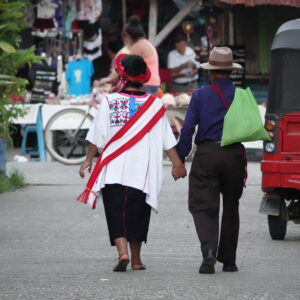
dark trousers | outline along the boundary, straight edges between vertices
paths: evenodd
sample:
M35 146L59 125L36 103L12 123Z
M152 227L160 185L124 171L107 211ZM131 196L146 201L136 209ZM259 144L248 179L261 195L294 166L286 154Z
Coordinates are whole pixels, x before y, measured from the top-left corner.
M134 188L117 184L107 184L102 190L104 208L107 222L111 245L115 246L114 240L117 238L123 237L130 241L141 241L147 242L147 238L150 220L151 211L151 207L145 202L146 194L139 190Z
M217 256L218 260L226 264L234 264L236 259L236 251L238 242L239 226L239 200L242 194L243 188L243 182L245 167L245 152L241 144L235 144L224 147L217 143L211 142L205 142L198 145L192 164L191 171L189 175L189 209L194 219L196 229L201 245L202 254L205 256L208 249L212 249ZM221 227L219 239L219 220L220 194L222 194L223 202L223 210Z

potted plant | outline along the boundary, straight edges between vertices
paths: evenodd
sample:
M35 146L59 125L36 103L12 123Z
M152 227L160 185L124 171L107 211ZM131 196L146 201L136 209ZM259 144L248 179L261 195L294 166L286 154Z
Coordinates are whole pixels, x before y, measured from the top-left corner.
M25 17L26 17L28 1L22 1L0 0L0 171L5 172L5 161L6 145L11 146L12 142L11 133L13 129L12 119L23 115L27 112L18 103L23 101L26 90L27 80L17 77L16 75L19 68L26 64L39 63L41 58L35 55L35 47L33 46L27 49L21 49L19 48L21 40L20 33L26 26Z

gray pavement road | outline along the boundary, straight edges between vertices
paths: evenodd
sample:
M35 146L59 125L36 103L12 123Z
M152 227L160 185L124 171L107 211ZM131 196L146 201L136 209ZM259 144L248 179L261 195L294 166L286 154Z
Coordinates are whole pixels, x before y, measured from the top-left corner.
M236 273L223 273L221 264L216 264L216 273L212 275L200 275L198 271L201 260L200 249L192 219L187 210L187 179L178 181L174 184L171 178L169 165L164 167L165 182L159 203L159 213L152 215L148 242L143 248L143 260L147 267L146 271L128 271L123 274L112 272L116 252L109 244L102 204L94 212L86 206L74 200L75 195L79 194L84 185L77 175L78 167L66 166L56 163L22 163L8 162L8 170L15 168L22 169L30 186L23 189L0 195L0 300L31 299L197 299L300 299L300 258L299 254L300 238L300 226L289 223L286 241L271 241L268 232L266 217L258 214L258 210L261 197L259 163L249 163L249 180L240 204L241 224L237 263L240 271Z

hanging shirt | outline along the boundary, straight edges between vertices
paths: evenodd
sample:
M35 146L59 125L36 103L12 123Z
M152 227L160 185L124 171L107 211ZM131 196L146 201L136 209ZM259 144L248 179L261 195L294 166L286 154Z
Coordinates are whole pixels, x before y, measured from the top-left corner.
M42 19L49 19L54 17L55 15L55 9L59 6L52 0L42 0L41 2L40 0L37 6L37 18Z
M94 70L93 65L91 61L85 58L84 58L80 60L73 61L67 64L66 78L68 82L68 94L73 95L77 95L75 96L89 94L91 89L91 78L94 72Z
M102 0L81 0L79 1L77 0L77 10L78 8L77 19L80 20L89 20L90 23L94 23L102 13Z
M102 189L107 184L119 184L135 188L140 190L147 194L146 201L154 210L157 210L157 200L158 194L161 189L163 180L163 150L168 150L176 145L176 141L166 115L164 115L146 135L138 142L129 149L117 157L108 164L97 182L98 190ZM86 139L98 147L101 151L109 140L116 134L134 113L148 98L149 94L140 95L140 96L123 93L113 93L106 96L101 102L92 125L87 135ZM136 101L129 100L134 98Z
M88 41L84 41L84 57L88 58L91 62L92 61L101 56L102 56L102 33L101 29L98 29L98 33L97 37L93 40Z
M72 28L72 22L76 19L77 13L77 11L76 2L72 0L64 0L62 4L63 9L64 23L63 25L65 30L70 31Z

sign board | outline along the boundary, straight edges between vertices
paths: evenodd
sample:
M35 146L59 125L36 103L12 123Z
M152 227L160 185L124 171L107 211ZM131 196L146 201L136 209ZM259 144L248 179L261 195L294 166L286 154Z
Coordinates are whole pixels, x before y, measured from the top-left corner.
M232 49L233 53L233 58L234 62L240 64L243 68L244 69L234 70L232 73L230 77L234 84L238 87L245 88L245 75L246 55L246 50L244 46L228 46Z

